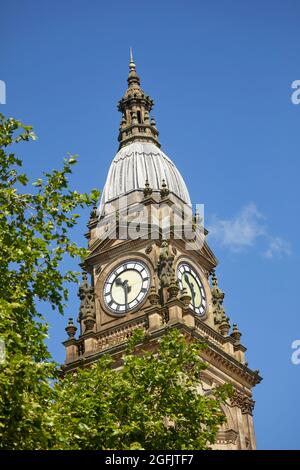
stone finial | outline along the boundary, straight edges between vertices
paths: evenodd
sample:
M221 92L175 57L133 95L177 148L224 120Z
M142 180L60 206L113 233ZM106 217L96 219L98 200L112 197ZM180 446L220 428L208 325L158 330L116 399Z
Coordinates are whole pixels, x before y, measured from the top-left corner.
M195 229L200 225L201 221L201 220L198 208L197 207L194 215L193 218L193 230L197 230Z
M126 122L125 114L124 116L123 114L120 125L120 130L124 128L125 127L126 127L127 120Z
M167 185L165 179L163 179L162 182L162 186L160 192L161 199L162 199L168 196L170 192L168 188L167 189Z
M169 298L169 300L172 300L177 298L179 290L178 281L176 278L174 272L171 278L171 282L168 288Z
M65 329L69 338L74 338L75 335L77 330L77 327L74 325L72 317L71 319L70 317L66 328Z
M191 301L191 297L188 293L187 289L185 288L183 288L181 292L180 299L184 304L185 307L188 307L190 305Z
M157 293L155 285L152 285L150 288L150 293L149 291L148 297L150 304L154 306L159 304L159 294Z
M214 320L215 325L220 325L221 323L224 319L225 311L224 313L223 303L224 297L225 295L219 287L218 285L218 281L214 270L212 270L211 275L212 283L211 287L212 301L212 308Z
M145 198L146 198L151 196L153 191L152 192L152 188L150 188L150 185L148 179L146 179L145 184L145 186L143 192Z
M242 335L240 331L238 329L237 324L233 324L233 328L232 332L230 336L234 339L236 344L239 344L240 343L240 339Z
M90 216L90 220L97 218L97 207L98 206L94 205L91 211Z
M224 336L228 336L228 331L229 333L230 327L229 318L226 316L224 310L223 313L220 324L219 323L219 327L220 333Z
M218 280L215 273L215 270L212 270L211 272L212 286L211 291L213 298L219 301L223 302L225 295L219 287L218 284Z
M140 82L140 80L136 72L136 66L134 62L133 57L132 49L130 47L130 56L129 69L129 73L127 81L128 81L128 86L137 85L139 88Z
M152 127L156 128L156 122L154 117L151 117L151 119L150 123Z

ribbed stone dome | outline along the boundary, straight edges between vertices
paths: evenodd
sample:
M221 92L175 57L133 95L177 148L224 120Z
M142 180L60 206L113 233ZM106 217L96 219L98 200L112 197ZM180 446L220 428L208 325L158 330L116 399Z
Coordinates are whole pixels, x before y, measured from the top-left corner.
M162 181L165 180L168 190L191 207L191 200L185 183L181 175L174 164L163 151L151 142L144 142L134 141L134 142L121 148L117 153L111 164L104 189L102 195L100 207L119 197L129 193L135 190L143 190L147 179L153 191L159 191L162 186Z

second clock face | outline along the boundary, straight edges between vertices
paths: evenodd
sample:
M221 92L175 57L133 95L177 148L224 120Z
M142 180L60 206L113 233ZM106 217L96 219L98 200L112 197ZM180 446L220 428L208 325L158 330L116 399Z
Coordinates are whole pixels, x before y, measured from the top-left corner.
M106 281L104 287L104 301L109 310L118 314L124 314L138 306L144 299L149 289L150 283L150 274L146 265L139 261L129 261L120 265L110 273Z
M181 290L185 288L191 297L191 301L190 306L197 314L202 315L205 313L206 307L206 297L204 288L199 276L191 266L186 263L181 263L178 267L178 274L179 286Z

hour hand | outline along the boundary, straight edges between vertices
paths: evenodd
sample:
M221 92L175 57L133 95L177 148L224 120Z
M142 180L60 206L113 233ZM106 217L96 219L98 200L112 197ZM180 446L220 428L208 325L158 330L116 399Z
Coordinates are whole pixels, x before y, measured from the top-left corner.
M128 283L128 281L126 278L123 282L121 278L117 278L115 282L117 286L120 286L129 293L131 291L131 287Z
M115 284L118 286L122 286L123 288L123 282L121 278L117 277L115 281Z

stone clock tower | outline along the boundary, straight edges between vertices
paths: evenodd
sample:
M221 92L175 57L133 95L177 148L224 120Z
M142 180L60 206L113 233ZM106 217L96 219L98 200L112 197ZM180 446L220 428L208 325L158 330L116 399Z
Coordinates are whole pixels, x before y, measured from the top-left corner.
M127 90L117 106L122 116L119 132L119 149L111 164L99 207L93 210L88 225L88 241L89 255L83 264L83 280L79 289L80 305L78 320L80 327L76 338L77 329L71 318L66 329L69 338L64 342L66 350L66 360L64 370L68 372L96 361L104 352L119 357L134 329L141 328L147 332L150 344L154 345L169 327L179 328L186 335L207 343L208 347L201 354L209 366L203 375L203 391L207 393L213 386L224 383L232 383L235 389L234 395L224 410L228 422L220 429L215 447L219 449L256 449L252 415L254 404L252 397L252 389L261 379L256 371L249 369L245 357L246 348L240 342L241 334L236 325L231 326L223 307L224 294L219 286L215 271L217 261L205 240L206 233L199 214L192 216L189 193L181 174L166 154L161 150L155 120L149 116L154 102L140 87L140 80L131 54Z

